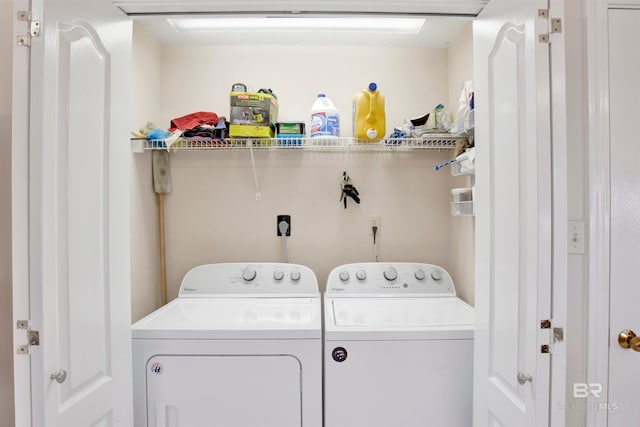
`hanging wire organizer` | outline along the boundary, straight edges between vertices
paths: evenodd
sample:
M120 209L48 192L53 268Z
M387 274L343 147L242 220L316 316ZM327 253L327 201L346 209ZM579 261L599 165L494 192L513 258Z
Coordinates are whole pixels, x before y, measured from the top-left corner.
M271 150L298 150L321 151L403 151L424 150L431 150L444 151L454 149L459 141L466 140L467 136L459 136L448 134L430 134L417 138L389 138L375 142L370 142L353 138L304 138L300 139L264 138L204 139L179 138L168 150L175 151L242 150L266 149ZM151 140L143 138L131 138L133 151L139 153L149 150L168 149L164 140Z

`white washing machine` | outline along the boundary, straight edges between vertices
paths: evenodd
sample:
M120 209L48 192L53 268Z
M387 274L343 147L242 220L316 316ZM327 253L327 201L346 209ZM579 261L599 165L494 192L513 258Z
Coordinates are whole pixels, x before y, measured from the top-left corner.
M322 352L321 307L316 276L308 267L292 264L258 263L250 264L229 263L198 266L188 272L182 281L178 298L132 325L134 384L135 427L322 427Z
M324 365L324 414L326 427L468 427L472 425L472 402L474 309L458 298L451 277L443 268L429 264L411 263L361 263L344 265L336 268L329 274L324 302L325 330Z

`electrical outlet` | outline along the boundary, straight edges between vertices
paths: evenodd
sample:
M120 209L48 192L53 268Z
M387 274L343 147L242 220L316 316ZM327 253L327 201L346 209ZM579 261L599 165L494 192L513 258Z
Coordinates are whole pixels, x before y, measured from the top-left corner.
M376 227L377 227L378 231L380 230L381 226L381 218L378 214L377 216L369 216L368 220L369 222L369 228Z
M280 230L280 223L283 221L287 223L288 225L285 235L286 236L290 236L291 234L291 216L289 215L277 215L277 225L276 223L277 229L277 236L282 236L282 234Z

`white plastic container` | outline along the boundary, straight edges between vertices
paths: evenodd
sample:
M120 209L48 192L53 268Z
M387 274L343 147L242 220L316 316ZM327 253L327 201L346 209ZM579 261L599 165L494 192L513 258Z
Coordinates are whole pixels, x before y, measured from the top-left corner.
M451 190L452 195L451 210L452 215L457 216L469 216L474 215L474 200L475 186L470 188L455 188Z
M339 111L332 102L325 94L320 93L313 105L311 111L311 119L310 134L312 138L337 138L340 136L339 115Z
M455 202L462 202L471 201L473 200L472 195L472 188L455 188L451 190L452 196L452 201Z

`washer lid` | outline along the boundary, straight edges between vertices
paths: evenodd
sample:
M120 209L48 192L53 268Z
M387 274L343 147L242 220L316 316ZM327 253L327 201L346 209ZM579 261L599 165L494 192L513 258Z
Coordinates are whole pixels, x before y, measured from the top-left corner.
M331 312L327 319L331 319L337 330L344 327L371 329L372 328L394 328L398 329L413 328L436 328L466 326L474 326L474 309L456 297L442 298L343 298L327 299Z
M321 311L319 298L178 298L132 325L132 338L185 339L270 339L293 338L321 338Z

